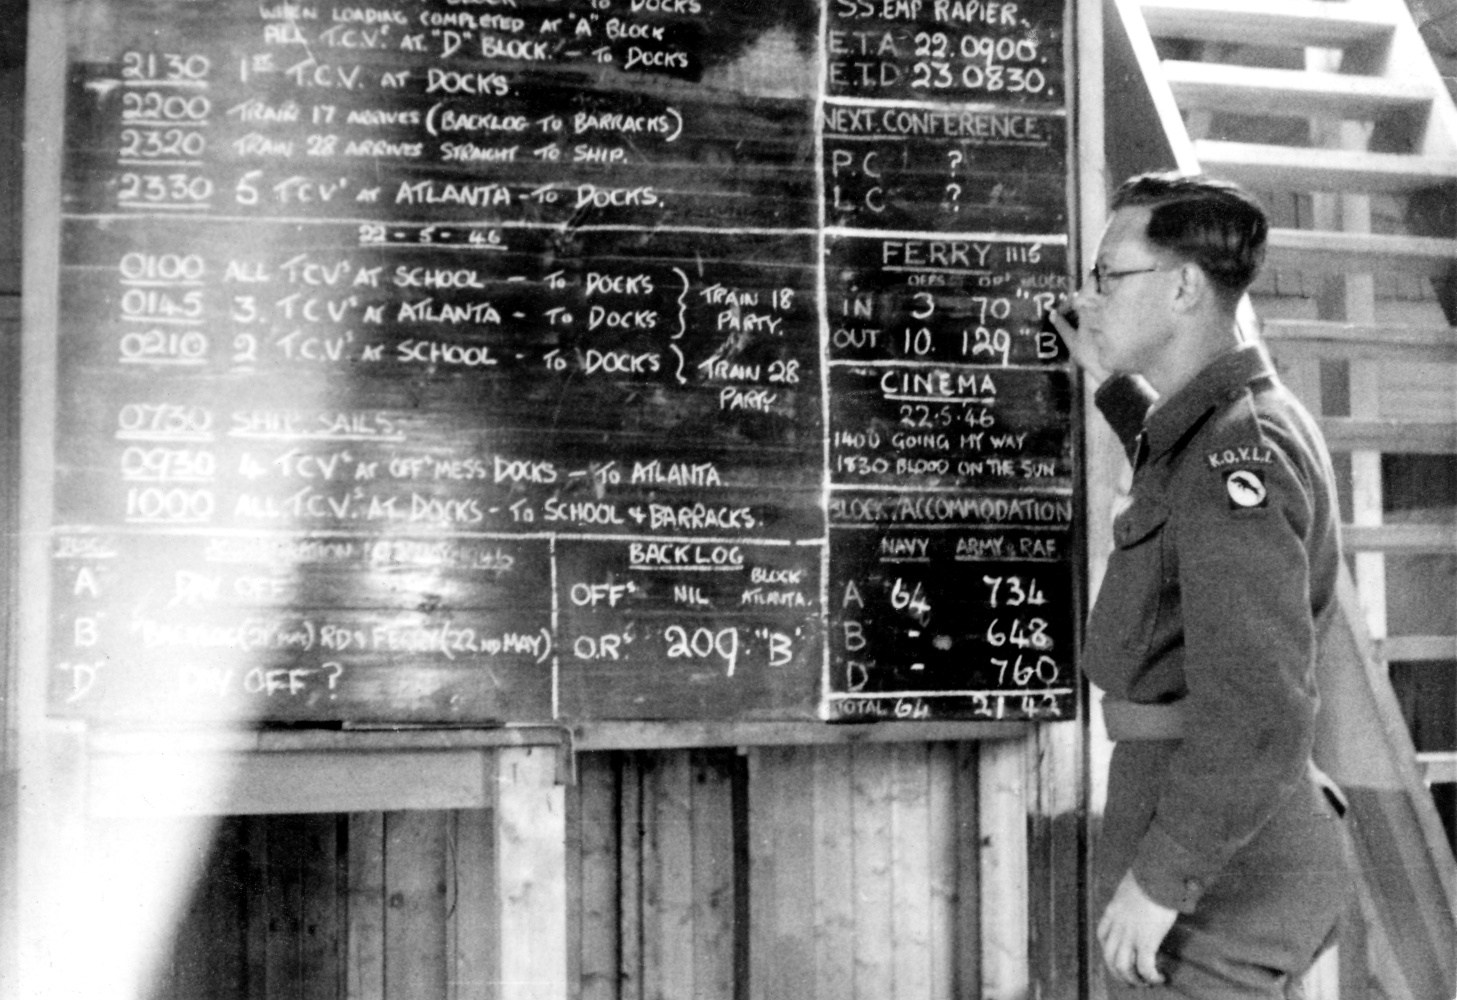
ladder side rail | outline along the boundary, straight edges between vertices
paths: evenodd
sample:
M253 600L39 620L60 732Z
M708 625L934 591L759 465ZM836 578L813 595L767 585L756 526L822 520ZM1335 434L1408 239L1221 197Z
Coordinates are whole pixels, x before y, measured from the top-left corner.
M1108 84L1106 116L1110 167L1120 168L1113 175L1116 180L1145 170L1170 169L1196 173L1200 168L1194 148L1171 89L1162 72L1159 57L1136 0L1111 0L1112 16L1107 19L1107 57L1110 64L1105 76ZM1161 149L1134 148L1127 133L1134 132L1147 143L1163 138ZM1156 124L1158 132L1128 127Z

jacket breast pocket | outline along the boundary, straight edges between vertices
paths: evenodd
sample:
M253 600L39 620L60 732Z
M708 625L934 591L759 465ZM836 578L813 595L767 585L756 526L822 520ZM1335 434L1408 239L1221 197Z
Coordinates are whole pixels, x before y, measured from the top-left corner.
M1163 600L1166 570L1164 551L1169 510L1160 502L1137 500L1114 520L1114 549L1096 602L1090 633L1105 641L1111 640L1135 660L1141 659L1149 650Z

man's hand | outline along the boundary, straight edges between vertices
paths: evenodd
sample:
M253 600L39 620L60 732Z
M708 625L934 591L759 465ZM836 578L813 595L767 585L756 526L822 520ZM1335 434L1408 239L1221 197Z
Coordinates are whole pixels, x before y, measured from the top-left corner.
M1106 380L1110 374L1100 363L1095 346L1091 342L1089 336L1082 330L1080 325L1073 325L1066 312L1056 309L1050 313L1050 322L1066 346L1072 359L1086 374L1095 386Z
M1097 935L1102 946L1105 965L1115 977L1131 986L1162 984L1164 977L1157 969L1156 958L1159 947L1177 918L1177 910L1163 906L1147 896L1129 871L1123 877L1098 926Z

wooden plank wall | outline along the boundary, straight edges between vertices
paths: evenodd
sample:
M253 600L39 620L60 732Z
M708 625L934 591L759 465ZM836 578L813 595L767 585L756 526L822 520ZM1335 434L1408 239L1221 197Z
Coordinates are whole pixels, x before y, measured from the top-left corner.
M515 799L500 793L488 809L231 817L223 820L153 1000L206 996L215 1000L494 1000L565 995L590 1000L941 1000L1012 995L992 982L983 991L983 926L1005 947L1027 949L1026 902L985 895L982 858L978 790L988 766L977 743L905 743L591 753L578 756L575 785L555 788L560 798ZM533 817L565 810L565 897L533 870L548 865ZM552 953L550 908L565 909L567 970L544 969L532 953ZM555 754L544 750L529 766L556 767ZM523 780L536 789L553 787L538 775ZM1007 819L1025 835L1025 813Z
M902 744L883 746L761 748L749 753L751 997L760 1000L777 998L915 1000L979 995L978 837L976 819L976 750L972 745Z
M743 763L733 749L584 755L577 789L582 811L580 942L573 950L581 955L580 989L583 1000L652 1000L675 997L734 1000L741 952L735 929L744 912L736 861L743 855L736 834L742 827Z
M218 824L204 878L198 883L174 938L171 959L165 963L151 1000L193 1000L198 997L283 997L317 1000L342 996L344 965L340 948L349 907L346 873L348 819L330 813L263 817L228 817Z

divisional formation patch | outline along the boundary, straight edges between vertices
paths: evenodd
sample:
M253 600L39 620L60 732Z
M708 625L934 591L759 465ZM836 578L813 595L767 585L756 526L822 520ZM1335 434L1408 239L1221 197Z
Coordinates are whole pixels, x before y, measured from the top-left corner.
M1267 505L1268 495L1263 473L1256 470L1241 469L1225 473L1224 479L1231 510L1259 508Z

